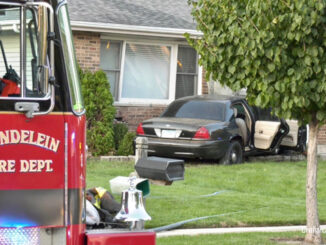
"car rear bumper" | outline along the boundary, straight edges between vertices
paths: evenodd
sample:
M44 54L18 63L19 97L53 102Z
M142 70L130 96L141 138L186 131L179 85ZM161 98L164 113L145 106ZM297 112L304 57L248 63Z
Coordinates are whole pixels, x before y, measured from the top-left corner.
M230 141L221 140L217 141L195 140L173 139L152 138L148 137L148 151L149 155L152 155L166 157L196 158L205 159L218 159L224 156L224 155L227 150Z

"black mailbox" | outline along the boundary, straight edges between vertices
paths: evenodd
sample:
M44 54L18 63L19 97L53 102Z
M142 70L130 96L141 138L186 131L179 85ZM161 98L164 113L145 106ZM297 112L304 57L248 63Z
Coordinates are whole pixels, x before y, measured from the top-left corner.
M160 180L169 181L184 180L184 160L156 157L148 157L146 158L142 158L137 161L135 168L138 174L142 178L146 178L154 180Z

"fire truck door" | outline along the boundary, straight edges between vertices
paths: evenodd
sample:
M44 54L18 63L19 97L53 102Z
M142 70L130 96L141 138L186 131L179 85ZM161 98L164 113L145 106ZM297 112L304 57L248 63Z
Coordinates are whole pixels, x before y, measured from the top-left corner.
M51 14L50 8L24 1L20 3L12 1L12 5L0 3L1 10L0 27L0 132L0 228L7 227L28 227L32 226L57 227L64 225L65 175L65 145L67 140L65 134L64 113L57 108L57 112L49 113L52 109L54 104L54 91L49 88L49 77L53 75L53 54L50 43L48 46L48 34L53 28Z
M7 111L0 111L0 208L0 227L49 226L64 226L64 208L65 166L64 161L65 157L65 136L64 121L62 113L54 113L44 116L39 116L32 119L27 119L25 115Z

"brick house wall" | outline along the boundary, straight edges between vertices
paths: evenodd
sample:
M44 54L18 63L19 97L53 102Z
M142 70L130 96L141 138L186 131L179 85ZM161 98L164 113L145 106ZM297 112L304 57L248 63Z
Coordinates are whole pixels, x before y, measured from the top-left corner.
M318 134L318 154L323 157L321 158L326 158L326 125L325 125L321 127Z
M166 106L160 106L153 105L149 106L116 106L117 112L116 116L124 121L128 123L129 130L131 131L135 131L139 123L140 123L145 120L158 116L165 110ZM208 88L207 83L205 79L205 73L203 70L202 76L203 74L202 85L202 94L207 94L208 92Z
M76 52L77 60L80 66L84 70L95 71L100 69L100 49L101 41L99 33L87 32L79 32L74 31L73 33ZM128 123L129 129L131 131L135 131L139 123L147 119L159 116L167 106L152 106L116 106L117 112L116 116L124 121ZM326 156L326 125L321 128L318 137L318 153ZM202 74L202 94L209 94L209 88L208 84L205 79L205 72L203 69Z
M76 52L77 60L80 66L83 70L95 71L100 69L100 49L101 41L99 33L85 32L77 31L73 31L74 41ZM116 106L117 112L116 117L119 118L128 123L129 131L135 131L139 123L145 120L150 118L159 116L164 110L167 106L152 106ZM205 80L205 73L203 70L202 89L203 94L208 94L208 88L207 84Z
M128 123L129 130L131 131L135 131L139 123L140 123L145 120L158 116L165 110L166 106L156 106L150 105L152 106L116 106L117 112L116 116L124 121ZM207 83L205 79L205 73L203 70L202 76L203 74L202 85L202 94L208 94L208 87Z
M98 33L82 32L73 32L75 49L76 51L77 60L82 70L88 70L93 72L99 69L100 67L100 47L101 43L100 38L100 34Z
M325 125L321 127L319 131L318 138L318 142L321 144L326 145L326 125Z
M79 32L73 32L75 49L77 60L82 70L88 70L93 72L100 69L100 48L101 42L99 33L83 32L77 31ZM116 106L117 112L115 117L120 118L127 123L130 131L135 131L139 123L145 120L150 118L159 116L163 111L167 107L163 106Z
M150 119L150 118L159 116L165 109L167 107L163 106L116 106L117 110L117 112L116 116L121 118L128 123L129 130L132 131L136 131L138 124L145 120Z

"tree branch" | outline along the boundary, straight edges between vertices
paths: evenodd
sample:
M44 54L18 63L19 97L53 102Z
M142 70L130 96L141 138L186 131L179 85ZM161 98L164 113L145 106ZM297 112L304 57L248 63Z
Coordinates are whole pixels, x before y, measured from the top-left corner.
M254 23L250 17L246 15L247 18L254 27L259 34L260 32L258 28Z
M283 0L279 0L282 2L290 9L291 9L290 5L286 2Z

